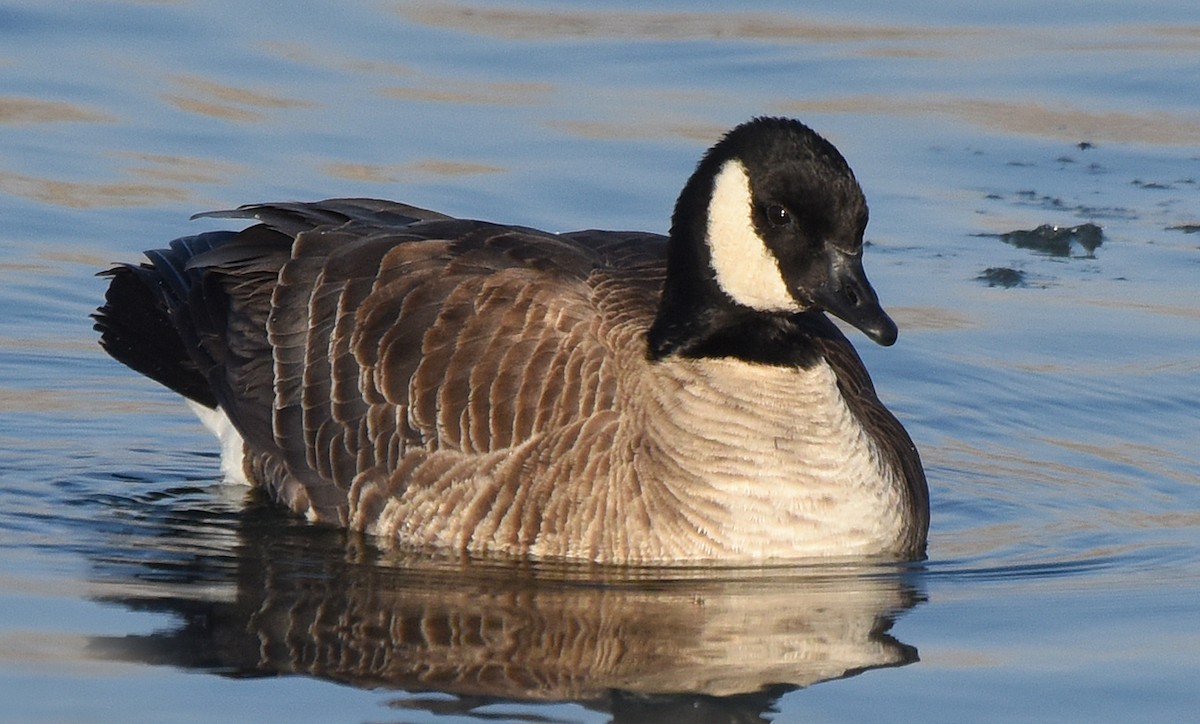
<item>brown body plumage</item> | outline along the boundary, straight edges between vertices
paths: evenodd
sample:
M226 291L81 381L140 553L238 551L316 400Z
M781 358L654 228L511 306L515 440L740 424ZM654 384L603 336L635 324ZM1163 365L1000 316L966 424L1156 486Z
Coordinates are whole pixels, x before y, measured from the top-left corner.
M508 555L574 558L616 563L715 560L730 562L831 555L920 555L927 521L925 482L916 453L903 428L880 403L852 346L816 307L757 310L711 292L706 333L696 333L691 315L671 311L690 302L667 282L677 239L647 233L590 231L560 234L458 219L392 202L341 198L313 204L266 204L213 215L249 217L261 222L244 231L201 234L151 254L151 265L118 267L98 322L106 348L121 360L230 420L238 473L312 519L368 531L402 543ZM125 310L137 306L161 309L160 318L146 323ZM146 335L163 336L169 329L176 339L150 353ZM886 338L886 324L868 331ZM708 283L723 283L719 268Z

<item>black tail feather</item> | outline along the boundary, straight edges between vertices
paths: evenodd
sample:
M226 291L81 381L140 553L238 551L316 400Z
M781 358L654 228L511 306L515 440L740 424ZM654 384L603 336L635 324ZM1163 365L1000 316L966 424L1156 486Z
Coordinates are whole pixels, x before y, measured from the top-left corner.
M214 231L171 241L169 248L146 251L146 263L120 265L100 274L112 278L104 304L92 315L104 349L115 359L187 398L211 408L221 406L248 439L256 433L268 444L271 438L270 399L247 400L246 376L253 377L257 368L271 363L271 349L266 334L271 295L279 271L290 257L294 237L320 226L338 227L389 222L398 226L450 217L404 204L370 199L331 199L313 204L291 203L261 204L195 216L254 219L260 222L239 231ZM229 310L237 307L236 323L230 324ZM271 395L270 385L256 391Z
M185 340L181 325L187 317L187 300L192 287L200 283L202 271L188 269L189 259L225 244L236 236L237 232L212 232L175 240L169 248L146 252L150 263L120 265L100 274L112 278L103 304L93 316L102 347L115 359L187 398L214 409L218 400L196 358L196 347Z

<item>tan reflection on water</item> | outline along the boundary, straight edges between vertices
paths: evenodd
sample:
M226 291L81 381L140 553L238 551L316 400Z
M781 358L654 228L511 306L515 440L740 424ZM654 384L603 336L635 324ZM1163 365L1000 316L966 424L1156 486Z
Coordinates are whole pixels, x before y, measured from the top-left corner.
M1137 471L1146 477L1173 480L1183 486L1188 486L1200 483L1188 471L1189 459L1159 447L1125 441L1103 444L1089 443L1071 439L1052 436L1046 436L1046 442L1064 449L1110 463L1110 467ZM1135 481L1131 486L1141 488Z
M433 74L404 64L373 59L355 58L344 53L332 54L311 47L270 41L263 46L267 52L290 61L325 69L335 69L358 75L377 75L392 84L375 90L378 94L398 100L471 105L524 106L544 104L557 90L557 86L550 82L475 81L458 76ZM395 85L397 79L402 79L403 85Z
M1083 140L1123 143L1146 143L1168 145L1200 145L1200 119L1151 110L1141 113L1122 111L1092 111L1064 106L1052 107L1036 102L1020 102L946 96L932 96L917 98L883 95L856 95L813 100L793 101L782 104L778 110L787 113L840 113L927 116L941 115L999 131L1079 142Z
M689 39L748 39L790 41L802 40L817 41L892 40L936 37L945 33L945 29L837 23L762 13L696 12L629 12L570 9L495 7L479 4L418 2L393 5L394 10L412 22L439 27L452 28L478 34L509 39L535 39L579 37L598 38L672 40Z
M42 388L16 390L0 389L0 410L7 414L31 414L95 409L89 404L94 404L96 400L89 400L87 405L81 405L78 395L58 390ZM11 341L5 340L0 343L0 348L8 345Z
M426 159L407 164L385 165L343 162L331 162L323 165L322 170L330 176L354 181L376 183L396 183L417 176L453 177L470 175L502 173L507 170L503 167L485 164L433 159Z
M133 161L137 164L126 168L127 172L133 175L157 181L167 181L186 184L199 183L207 183L214 184L245 171L245 167L239 164L191 156L129 152L115 155Z
M668 116L639 116L633 119L620 122L567 120L552 120L545 123L549 127L579 137L596 140L613 140L681 138L702 142L706 144L713 143L729 130L727 126L682 121Z
M118 153L112 155L133 162L121 169L122 175L141 178L147 181L126 180L110 181L71 181L0 170L0 191L30 199L69 208L135 207L191 200L192 192L185 186L200 183L216 184L245 170L238 164L186 156L138 153Z
M264 111L316 107L316 102L283 97L270 93L219 83L198 76L180 75L168 78L178 90L162 95L166 100L181 110L197 114L235 122L259 122L266 118Z
M1200 304L1189 307L1156 303L1139 302L1127 299L1115 299L1104 297L1096 297L1087 300L1086 304L1109 308L1143 312L1148 314L1182 318L1192 320L1200 320Z
M943 331L960 330L979 327L980 323L958 312L943 308L923 306L887 306L887 312L902 329L908 331L923 330L939 330Z
M555 85L548 83L471 82L460 79L441 79L425 77L417 79L415 85L387 87L380 91L383 95L402 100L477 105L514 106L537 105L553 92Z
M0 170L0 191L47 203L70 208L90 208L120 206L146 206L168 202L185 201L190 195L182 188L165 186L156 183L67 181L11 172Z
M0 124L10 125L55 123L60 122L89 122L93 123L110 122L114 120L111 116L76 104L27 97L11 96L0 96Z
M272 41L267 41L261 44L262 49L272 55L293 62L312 66L323 69L337 69L346 71L404 77L412 75L416 72L409 66L398 62L374 59L354 58L346 52L331 53L307 44Z
M80 634L47 631L43 629L25 631L11 630L0 632L0 661L14 668L18 665L24 676L35 674L57 676L102 677L112 674L97 662L81 656L87 645L88 638Z
M31 265L41 273L62 273L62 269L65 264L74 264L85 268L90 271L113 262L106 254L91 252L85 249L69 249L53 248L37 252L37 258L49 262L48 267ZM6 264L0 263L0 275L11 266Z

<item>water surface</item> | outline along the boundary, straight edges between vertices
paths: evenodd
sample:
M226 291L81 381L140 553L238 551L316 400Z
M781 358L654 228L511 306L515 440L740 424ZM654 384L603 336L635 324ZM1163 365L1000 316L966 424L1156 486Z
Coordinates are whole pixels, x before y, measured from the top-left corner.
M517 3L352 2L278 9L227 2L17 2L0 9L0 323L0 682L9 721L730 721L1186 720L1200 710L1200 435L1200 301L1195 282L1200 266L1200 14L1190 2L933 4L748 2L735 11L683 2ZM363 538L308 527L220 481L214 444L172 396L104 357L86 318L104 294L96 270L220 221L186 222L192 212L255 201L379 195L462 215L561 230L589 227L665 230L674 197L702 151L726 128L761 113L796 115L836 142L855 170L872 205L866 266L902 337L888 350L854 336L882 395L918 442L930 477L933 518L928 560L913 565L821 565L735 570L616 571L388 555ZM1036 243L1060 230L1088 225L1100 231Z

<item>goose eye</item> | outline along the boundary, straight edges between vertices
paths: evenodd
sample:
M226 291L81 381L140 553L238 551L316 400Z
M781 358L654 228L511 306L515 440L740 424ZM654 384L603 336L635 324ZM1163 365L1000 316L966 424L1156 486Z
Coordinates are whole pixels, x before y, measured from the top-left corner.
M771 204L766 207L766 218L771 225L777 227L786 225L790 223L792 218L790 212L783 206L776 204Z

